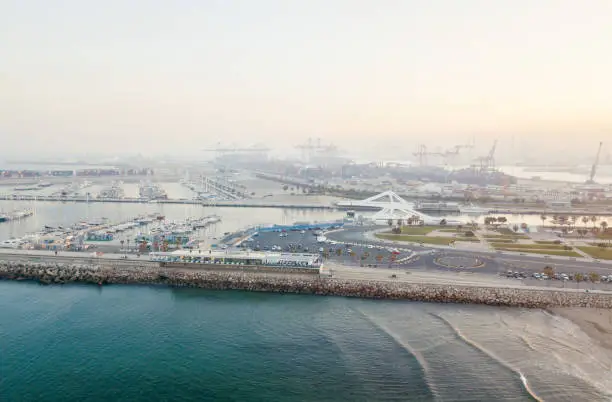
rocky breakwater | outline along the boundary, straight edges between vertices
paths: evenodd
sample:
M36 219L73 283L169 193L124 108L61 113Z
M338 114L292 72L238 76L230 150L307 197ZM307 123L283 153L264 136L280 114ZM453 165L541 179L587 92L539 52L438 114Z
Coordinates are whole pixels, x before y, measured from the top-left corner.
M571 307L586 307L612 309L612 295L589 292L572 292L557 290L541 290L525 288L503 288L396 282L378 282L362 280L345 280L326 278L313 275L279 274L266 274L239 272L223 272L171 269L136 264L130 267L110 268L94 265L82 265L58 263L35 263L19 261L0 261L0 279L17 280L34 280L47 284L78 283L107 284L161 284L171 286L226 290L239 290L268 292L325 295L381 299L409 300L444 303L463 303L532 308Z

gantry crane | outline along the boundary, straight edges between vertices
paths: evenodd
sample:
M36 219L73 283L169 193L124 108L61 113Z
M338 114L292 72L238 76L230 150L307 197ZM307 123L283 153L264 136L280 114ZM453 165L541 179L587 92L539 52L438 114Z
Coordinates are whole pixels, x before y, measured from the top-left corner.
M323 145L320 138L312 139L314 138L308 138L306 143L297 145L294 147L302 151L302 160L310 161L314 155L320 154L331 155L335 154L339 151L336 146L332 144L327 145Z
M493 145L489 152L486 156L477 158L477 160L480 164L479 169L480 173L486 173L491 171L495 169L495 160L494 156L496 149L497 144L497 140L495 140Z
M425 166L428 164L427 161L427 156L440 156L444 157L445 155L444 153L440 152L429 152L426 145L422 144L419 144L417 152L412 153L414 156L418 156L419 158L419 165L421 166Z
M589 184L595 184L594 179L599 163L600 156L603 143L604 142L600 142L599 145L594 162L592 166L589 178L586 183Z

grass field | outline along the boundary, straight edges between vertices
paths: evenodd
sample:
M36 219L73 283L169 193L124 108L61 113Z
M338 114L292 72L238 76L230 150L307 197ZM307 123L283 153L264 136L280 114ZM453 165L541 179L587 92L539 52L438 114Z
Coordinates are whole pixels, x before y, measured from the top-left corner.
M431 233L432 231L440 229L440 227L436 226L403 226L402 229L402 234L413 235L425 235Z
M517 241L513 239L495 238L487 238L485 239L489 242L500 243L511 244L515 244L516 242Z
M509 229L504 228L500 228L496 230L499 234L498 236L516 238L529 238L529 236L523 233L517 233ZM496 236L494 235L486 235L489 236Z
M531 250L511 248L497 248L496 250L504 251L529 253L536 254L553 255L558 256L579 257L577 258L583 257L574 251L566 250Z
M497 231L498 232L502 235L507 236L518 236L527 237L525 234L521 233L517 233L507 228L498 228Z
M478 238L472 237L459 236L454 238L457 241L470 242L475 243L479 243L480 241Z
M555 241L533 241L537 244L561 244L559 243L555 243Z
M395 241L399 241L421 243L440 245L447 245L454 239L447 237L424 236L414 235L403 235L405 234L397 235L384 233L382 234L376 234L376 237L383 239Z
M579 247L575 247L577 248L584 252L588 254L592 257L598 259L612 260L612 249L608 248L603 248L592 246L594 247L585 246L581 246Z
M536 249L543 250L564 250L564 245L548 244L519 244L497 243L490 243L493 247L498 248L509 248L507 247L526 250L532 250Z
M516 236L488 235L483 235L482 237L486 238L485 239L493 241L494 240L514 240L529 239L528 237L524 236Z

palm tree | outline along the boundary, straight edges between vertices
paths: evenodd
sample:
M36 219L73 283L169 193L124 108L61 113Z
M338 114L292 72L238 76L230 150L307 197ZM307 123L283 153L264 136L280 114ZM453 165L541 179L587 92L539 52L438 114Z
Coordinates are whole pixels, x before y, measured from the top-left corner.
M595 227L595 223L598 221L598 217L596 216L591 216L590 219L593 224L593 227Z
M607 221L602 221L600 224L600 226L602 230L602 238L605 238L606 236L606 230L608 226L608 225ZM610 241L610 239L607 240Z
M574 278L575 278L575 279L577 283L577 289L579 286L579 284L584 278L583 274L579 273L577 273Z
M552 278L554 275L554 269L550 266L546 266L542 272L550 278Z
M586 228L586 226L589 221L589 217L587 216L583 216L581 219L583 223L585 226Z
M518 232L519 226L516 224L513 225L513 230L515 233Z
M403 220L401 219L397 219L397 223L398 227L400 227L401 228L403 224Z
M606 229L608 226L608 225L607 221L603 221L601 222L600 223L600 227L602 228L602 232L604 232L605 234Z
M392 219L388 219L387 223L390 228L393 224L393 220Z
M542 226L544 227L546 219L547 219L547 216L543 214L540 217L540 218L542 221Z

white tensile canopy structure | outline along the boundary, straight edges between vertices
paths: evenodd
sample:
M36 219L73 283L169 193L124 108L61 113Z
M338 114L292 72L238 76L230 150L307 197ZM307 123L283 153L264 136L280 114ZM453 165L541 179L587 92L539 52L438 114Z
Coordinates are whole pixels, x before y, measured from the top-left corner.
M384 192L366 199L359 202L366 204L392 204L396 203L403 204L411 204L392 191L386 191Z
M414 204L405 200L392 191L386 191L361 201L350 201L351 205L355 207L359 207L380 208L380 210L370 217L373 222L386 224L390 219L395 222L402 219L405 223L410 218L418 220L428 225L437 225L444 219L448 225L452 225L461 224L461 221L451 220L440 217L435 217L424 214L414 209Z
M381 209L388 205L393 204L400 204L409 207L413 207L413 204L408 202L403 199L398 195L392 191L387 191L360 201L351 200L349 201L341 201L336 204L341 207L357 208L376 209Z

